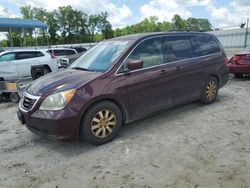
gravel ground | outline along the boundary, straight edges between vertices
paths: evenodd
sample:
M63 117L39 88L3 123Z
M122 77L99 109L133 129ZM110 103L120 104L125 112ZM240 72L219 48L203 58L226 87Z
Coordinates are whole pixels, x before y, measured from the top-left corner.
M15 113L17 106L12 104L4 103L0 104L0 187L66 187L137 187L142 188L165 187L196 188L205 187L246 188L250 186L250 77L239 80L231 78L226 87L222 88L219 93L218 100L213 104L205 106L196 102L172 110L159 113L149 118L132 123L123 127L119 134L117 139L107 144L98 147L86 144L82 141L62 142L49 138L36 136L19 123Z

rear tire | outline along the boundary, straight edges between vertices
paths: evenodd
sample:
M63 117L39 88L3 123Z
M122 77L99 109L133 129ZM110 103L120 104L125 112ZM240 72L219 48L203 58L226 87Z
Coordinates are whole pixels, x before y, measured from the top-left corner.
M20 97L18 93L16 92L14 92L10 94L10 98L11 102L16 103L18 103L20 99Z
M204 84L202 89L202 93L201 102L205 104L210 104L214 102L216 100L218 92L219 86L218 81L215 77L211 76Z
M112 140L116 137L119 130L122 124L122 114L119 108L113 103L109 101L104 101L97 103L90 107L85 114L81 125L81 136L85 141L95 145L101 145L111 141Z
M241 74L235 74L233 75L237 78L242 78L244 76Z
M0 103L3 102L3 96L4 95L0 94Z

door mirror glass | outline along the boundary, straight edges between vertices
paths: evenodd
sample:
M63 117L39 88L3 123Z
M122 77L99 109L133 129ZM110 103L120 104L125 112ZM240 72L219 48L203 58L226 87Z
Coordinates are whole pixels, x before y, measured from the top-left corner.
M70 62L68 58L61 58L59 61L58 67L59 66L58 68L67 68L70 64Z
M135 70L143 68L143 61L141 60L132 60L128 62L128 69L131 70Z

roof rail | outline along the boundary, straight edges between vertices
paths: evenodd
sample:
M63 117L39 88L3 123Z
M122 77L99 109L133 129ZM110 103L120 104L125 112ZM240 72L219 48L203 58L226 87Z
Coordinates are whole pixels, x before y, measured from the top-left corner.
M167 30L167 32L206 32L206 30L195 30L183 29L179 30L171 29L172 30Z

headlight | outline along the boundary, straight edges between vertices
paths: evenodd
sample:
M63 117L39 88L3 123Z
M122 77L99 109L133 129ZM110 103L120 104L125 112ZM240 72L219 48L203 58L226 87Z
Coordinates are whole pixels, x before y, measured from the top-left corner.
M74 89L70 90L68 90L63 92L57 93L49 96L44 100L39 109L42 110L50 110L54 111L63 109L71 100L75 94L76 90Z

